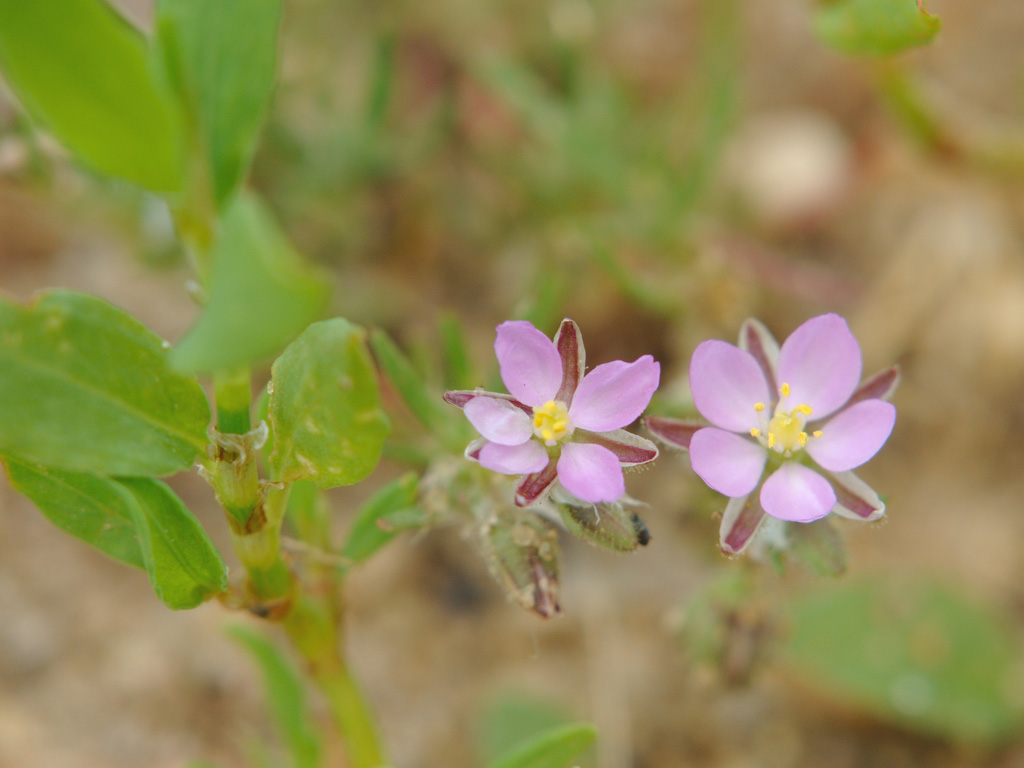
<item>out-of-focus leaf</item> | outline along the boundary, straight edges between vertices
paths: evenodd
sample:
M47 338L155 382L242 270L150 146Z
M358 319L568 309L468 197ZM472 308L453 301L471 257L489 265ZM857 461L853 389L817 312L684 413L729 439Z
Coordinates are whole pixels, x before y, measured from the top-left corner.
M27 463L7 456L4 462L12 487L29 498L53 524L117 560L139 568L145 567L137 536L135 523L131 510L131 500L126 497L124 490L116 481L91 473L70 472Z
M1002 619L940 584L881 578L846 584L793 599L787 609L792 628L783 648L788 667L806 685L838 701L914 729L963 742L994 743L1009 737L1024 721L1024 702L1019 694L1023 670L1019 644Z
M825 43L843 53L884 55L897 53L906 49L927 44L932 40L941 28L941 20L925 12L915 0L834 0L819 6L814 21L815 30Z
M439 393L433 392L413 365L403 353L383 331L377 330L371 334L371 347L383 371L411 411L430 432L438 436L447 445L461 446L463 438L454 436L453 418L457 415L443 400Z
M328 298L328 286L323 276L306 264L294 251L269 214L254 197L243 195L236 198L223 217L211 254L212 266L209 282L209 302L203 314L175 350L172 361L181 369L200 371L228 370L251 364L274 355L321 314Z
M178 189L181 179L179 122L170 104L153 82L148 66L145 39L103 0L0 0L0 65L6 78L29 113L43 124L85 163L101 172L126 178L152 190L166 191Z
M268 701L272 714L291 758L291 765L295 768L315 768L320 762L321 745L319 737L312 724L306 701L306 694L301 678L291 661L280 648L264 636L240 625L233 625L228 628L228 633L251 653L261 670Z
M248 169L258 133L269 103L274 83L278 23L281 11L280 0L160 0L158 7L158 49L165 59L163 66L176 71L173 78L188 111L197 125L208 158L215 199L222 206L241 182Z
M418 488L418 476L414 473L409 473L381 488L363 505L353 522L341 555L354 563L362 562L370 557L397 535L398 531L394 529L384 529L377 524L383 517L412 508L416 501Z
M273 364L269 416L275 438L274 450L270 457L272 479L284 483L307 478L322 488L353 484L363 479L377 464L388 428L387 418L379 407L379 394L376 375L365 341L365 332L340 317L310 325Z
M0 403L0 451L40 465L111 475L165 475L189 467L207 443L206 431L210 415L206 396L194 377L175 372L169 364L169 347L125 312L94 296L58 291L44 294L28 307L0 298Z
M458 390L472 388L472 373L462 325L453 314L445 314L440 321L440 331L443 355L444 371L444 384L447 389Z
M571 717L561 708L544 699L521 693L504 693L488 705L480 722L479 735L481 750L487 763L494 761L533 739L541 733L571 723Z
M559 727L544 732L490 764L490 768L567 768L571 761L592 744L596 738L596 729L591 724L579 723Z
M135 503L129 507L134 520L146 569L157 596L169 607L176 610L193 608L227 588L227 571L219 553L198 521L171 489L161 482L146 478L125 478L118 481Z
M846 572L847 558L845 543L840 533L835 527L830 519L827 517L821 520L804 524L795 523L787 526L787 535L790 551L794 557L817 574L825 576L838 576Z

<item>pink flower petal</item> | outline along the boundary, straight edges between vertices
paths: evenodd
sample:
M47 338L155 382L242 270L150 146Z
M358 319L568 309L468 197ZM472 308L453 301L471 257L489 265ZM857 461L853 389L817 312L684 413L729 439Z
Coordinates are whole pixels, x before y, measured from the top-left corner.
M828 514L836 503L836 496L831 486L826 479L816 472L801 464L789 462L784 464L768 477L762 487L760 495L761 506L770 515L782 520L798 522L808 522L821 518Z
M896 410L893 405L881 400L865 400L843 410L821 427L822 436L808 440L806 451L815 461L825 469L836 472L851 470L867 461L878 452L890 435L895 422Z
M527 405L535 407L540 406L554 398L562 382L562 370L561 355L553 342L527 321L508 321L498 326L495 350L499 363L501 378L512 395Z
M547 465L549 458L542 445L538 441L531 440L518 445L508 446L490 442L486 443L479 451L478 456L479 463L486 468L499 473L513 475L528 474L541 471Z
M562 366L563 376L561 384L555 398L570 407L576 390L584 375L585 369L585 350L579 328L572 319L564 319L555 337L554 343L560 355Z
M648 354L631 363L615 361L599 365L584 377L576 391L569 413L570 420L574 426L594 432L605 432L625 427L639 417L648 404L659 383L660 365Z
M779 354L778 367L778 385L789 384L792 390L787 402L793 405L806 404L813 409L812 419L819 419L833 412L847 401L858 385L862 367L860 347L844 319L836 314L826 314L808 320L794 331L783 344Z
M871 522L881 519L885 513L885 505L875 491L856 475L852 472L842 472L833 474L831 481L837 497L837 502L832 511L840 516L861 521Z
M766 516L756 496L751 495L730 499L723 514L720 529L720 547L724 554L733 555L742 553L753 538Z
M577 443L569 442L564 445L557 467L558 477L563 486L571 493L581 499L592 503L616 501L625 493L624 478L618 458L610 450L595 444Z
M708 486L722 494L732 497L746 496L755 488L762 474L767 457L767 450L751 439L716 428L705 428L696 432L691 440L689 450L692 468Z
M690 371L690 385L695 405L700 413L714 425L735 432L747 432L758 424L757 414L754 409L755 403L768 403L771 399L767 383L758 363L751 354L734 346L718 340L704 341L696 349L691 360Z
M771 391L775 391L778 386L775 379L779 352L779 347L778 343L770 332L760 321L750 317L742 325L739 336L739 348L750 353L760 366Z
M508 400L481 396L469 400L463 409L467 418L482 436L492 442L504 445L518 445L529 440L533 433L530 417Z

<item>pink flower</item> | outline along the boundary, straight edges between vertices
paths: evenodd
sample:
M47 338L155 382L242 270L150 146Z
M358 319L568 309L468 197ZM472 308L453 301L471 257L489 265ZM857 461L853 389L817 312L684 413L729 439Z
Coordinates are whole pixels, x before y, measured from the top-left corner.
M509 321L498 326L495 346L501 377L511 395L480 390L445 392L446 401L461 408L482 437L469 445L465 456L494 471L511 475L525 475L516 492L517 506L531 505L557 481L574 496L591 503L617 501L625 492L622 467L648 463L659 455L656 445L623 429L642 414L659 383L660 367L648 354L631 363L616 361L600 365L585 375L585 352L580 333L574 321L565 319L553 342L527 321Z
M872 458L888 439L895 423L896 407L885 401L895 389L899 376L897 368L888 369L858 386L862 367L861 350L844 319L832 313L807 320L780 347L762 323L749 319L741 329L739 347L717 340L702 342L695 351L690 365L690 383L696 408L713 426L709 427L666 419L649 418L647 425L661 440L689 450L692 468L711 488L731 498L722 520L722 549L736 554L747 545L766 514L785 521L811 522L831 512L861 520L878 520L886 508L875 492L850 471Z

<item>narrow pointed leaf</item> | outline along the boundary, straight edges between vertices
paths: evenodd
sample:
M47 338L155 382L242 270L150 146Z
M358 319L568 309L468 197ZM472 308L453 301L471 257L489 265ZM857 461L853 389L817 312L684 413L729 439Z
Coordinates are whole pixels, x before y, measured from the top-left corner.
M376 466L389 427L386 417L379 407L379 394L376 375L365 341L365 332L340 317L311 325L273 364L269 416L275 439L274 451L269 458L273 480L285 482L308 479L325 488L352 484L361 480Z
M140 548L130 502L117 482L108 478L91 473L70 472L27 463L11 457L5 457L4 462L12 487L30 499L53 524L117 560L139 568L145 568L142 552Z
M269 706L276 724L290 756L292 768L314 768L320 764L321 744L308 710L306 692L301 678L293 663L279 647L263 635L240 625L233 625L228 628L228 633L252 655L261 670Z
M180 369L209 372L246 366L271 357L321 315L328 299L328 286L323 276L306 264L292 248L267 211L253 196L239 196L225 213L212 250L212 268L209 284L209 302L200 318L175 350L173 361Z
M929 43L941 29L941 21L923 10L922 4L913 0L834 0L819 6L814 21L815 30L825 43L843 53L886 55Z
M410 509L415 505L418 489L418 476L414 473L409 473L385 486L371 497L362 507L353 522L341 555L354 563L365 561L397 535L399 531L394 528L386 529L377 524L386 516Z
M163 67L175 70L176 85L199 131L207 156L214 195L218 205L223 205L239 185L248 170L259 130L265 115L274 86L278 23L281 11L281 0L161 0L158 4L158 51L165 60Z
M165 475L189 467L206 445L210 406L196 378L175 372L169 364L168 346L125 312L96 297L68 292L49 292L26 307L0 297L0 400L0 451L46 466L111 475Z
M491 764L490 768L567 768L577 756L591 745L596 738L596 729L591 724L579 723L554 728L542 733Z
M145 38L102 0L0 0L0 69L28 112L89 166L103 173L122 177L154 190L171 191L180 187L180 128L172 107L150 77Z
M192 608L228 588L226 568L217 550L198 521L171 489L161 482L146 478L125 478L118 481L128 497L135 501L131 507L145 566L156 594L167 606L175 610Z

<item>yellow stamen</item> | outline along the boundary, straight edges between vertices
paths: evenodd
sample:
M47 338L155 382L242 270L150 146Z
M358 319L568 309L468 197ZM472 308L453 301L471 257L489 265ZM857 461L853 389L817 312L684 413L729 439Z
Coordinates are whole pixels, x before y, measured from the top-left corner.
M751 436L756 438L760 436L761 434L761 430L757 428L752 428L750 431Z
M812 408L806 404L802 404L797 406L794 410L808 416L812 414Z
M776 441L775 433L769 432L767 439L769 448L774 448Z
M812 436L816 438L820 438L823 434L822 430L817 430L812 433Z
M791 390L791 386L787 383L783 383L779 390L780 393L783 398L789 397Z
M574 430L568 415L568 410L564 403L552 400L534 409L533 425L535 435L547 445L552 446L568 437Z
M765 407L766 407L765 403L761 402L757 402L754 406L754 410L759 413L764 411Z
M806 432L800 432L797 437L797 442L801 448L805 447L807 442L808 436Z

